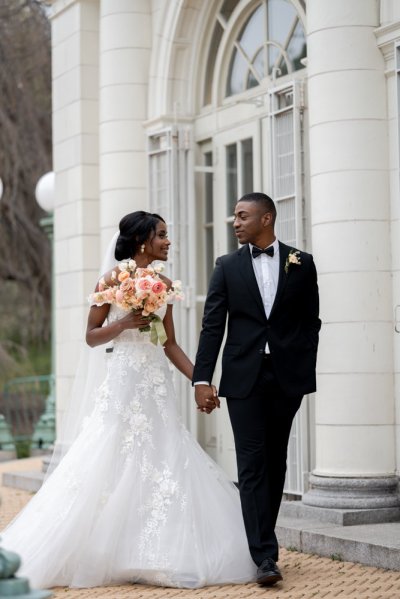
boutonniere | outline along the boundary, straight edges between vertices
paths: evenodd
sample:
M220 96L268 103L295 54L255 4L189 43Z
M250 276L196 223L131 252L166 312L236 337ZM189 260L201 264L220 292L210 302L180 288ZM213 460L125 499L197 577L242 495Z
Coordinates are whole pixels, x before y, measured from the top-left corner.
M300 251L294 251L292 248L289 253L287 257L284 269L286 274L288 273L290 265L293 264L297 265L301 265L300 255Z

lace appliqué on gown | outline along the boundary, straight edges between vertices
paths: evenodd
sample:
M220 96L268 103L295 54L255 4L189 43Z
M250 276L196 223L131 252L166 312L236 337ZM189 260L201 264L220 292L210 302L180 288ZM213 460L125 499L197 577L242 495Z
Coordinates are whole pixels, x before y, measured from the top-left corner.
M108 354L106 372L98 372L99 382L95 392L93 413L85 419L80 434L56 469L19 517L2 534L4 547L19 552L24 562L19 574L29 577L33 587L63 586L84 587L133 582L193 588L209 584L246 582L255 578L255 566L250 557L243 524L238 491L221 470L204 452L183 424L178 414L171 370L162 347L151 344L149 334L127 329L113 341L113 352ZM125 314L113 306L108 314L111 322Z

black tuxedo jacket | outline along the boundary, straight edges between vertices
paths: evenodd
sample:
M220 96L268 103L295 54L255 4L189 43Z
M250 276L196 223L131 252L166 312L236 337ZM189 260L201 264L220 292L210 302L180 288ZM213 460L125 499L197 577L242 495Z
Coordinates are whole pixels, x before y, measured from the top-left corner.
M242 398L250 395L261 369L265 346L268 341L276 377L283 392L289 397L298 397L316 390L315 369L320 326L317 275L312 256L304 251L299 254L301 264L290 264L286 273L285 268L289 253L296 250L279 242L280 267L277 291L270 315L267 319L253 267L249 246L245 245L237 251L217 259L205 305L202 328L192 381L211 381L224 335L227 317L227 335L222 358L222 375L219 387L219 396Z

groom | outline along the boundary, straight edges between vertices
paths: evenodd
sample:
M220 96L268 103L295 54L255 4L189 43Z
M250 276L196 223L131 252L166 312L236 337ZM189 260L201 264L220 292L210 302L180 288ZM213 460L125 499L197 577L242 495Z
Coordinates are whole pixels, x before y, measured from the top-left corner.
M222 357L222 375L218 394L226 398L235 441L238 471L238 478L244 521L251 555L258 567L257 582L262 585L272 585L283 578L276 563L278 559L278 542L274 531L282 496L286 470L287 446L292 422L304 395L316 390L315 371L320 324L317 276L312 256L279 242L274 233L276 211L273 199L262 193L252 193L244 196L236 203L233 227L242 248L217 259L206 300L202 328L193 376L196 403L201 411L209 413L220 404L218 397L214 397L210 385L225 330L227 316L227 335Z

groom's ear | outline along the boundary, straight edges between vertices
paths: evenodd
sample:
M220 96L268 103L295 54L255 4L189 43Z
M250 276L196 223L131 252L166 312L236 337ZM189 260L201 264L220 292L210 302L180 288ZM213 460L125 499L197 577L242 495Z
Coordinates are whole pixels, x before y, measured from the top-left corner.
M270 212L266 212L262 217L263 226L265 227L273 225L273 214Z

